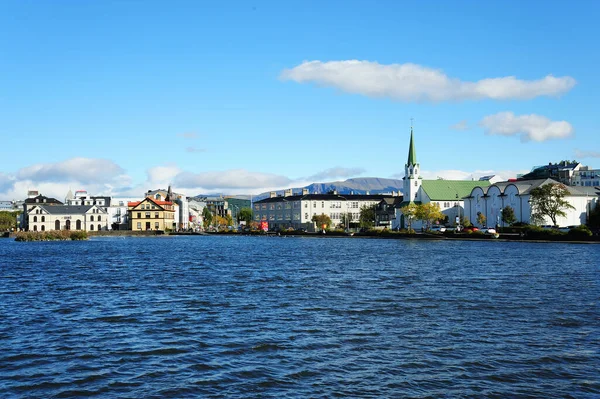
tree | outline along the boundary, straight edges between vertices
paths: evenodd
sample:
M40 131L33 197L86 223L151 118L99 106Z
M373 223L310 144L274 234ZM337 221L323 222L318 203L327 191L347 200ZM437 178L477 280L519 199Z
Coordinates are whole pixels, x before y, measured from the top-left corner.
M15 228L17 219L17 216L19 212L15 212L1 211L0 214L0 231L10 230L11 228Z
M593 210L589 213L589 215L587 223L588 227L593 228L591 229L596 229L600 228L600 206L598 203Z
M316 223L318 229L321 229L325 225L324 229L328 229L331 224L331 220L330 217L324 214L320 214L322 215L314 215L311 220Z
M341 223L340 223L343 228L349 228L350 224L352 221L353 220L352 213L348 212L349 213L343 213L339 216L341 216Z
M511 225L516 222L516 218L515 215L514 210L511 206L506 206L501 210L502 218L502 222Z
M360 209L359 219L359 223L360 227L365 228L370 228L374 226L376 214L375 209L376 209L376 205L371 206L363 205Z
M213 216L211 211L206 207L205 207L202 212L203 221L203 225L206 230L212 223L213 217Z
M565 185L557 183L551 183L531 189L530 195L531 215L531 220L539 223L547 217L551 219L553 225L557 226L556 217L565 217L567 209L576 209L564 198L570 193Z
M435 203L427 203L425 204L421 204L417 206L416 218L423 221L426 225L426 228L429 229L432 223L439 220L443 219L445 217L441 211L439 204Z
M400 208L400 210L404 216L406 220L408 225L408 229L411 230L412 228L412 222L416 217L418 209L418 205L415 205L417 204L411 202L404 206Z
M483 213L479 212L478 211L477 218L477 223L482 226L485 226L486 224L487 219L485 215Z
M245 222L248 227L253 218L253 212L251 208L246 208L241 209L238 214L238 222L243 221Z

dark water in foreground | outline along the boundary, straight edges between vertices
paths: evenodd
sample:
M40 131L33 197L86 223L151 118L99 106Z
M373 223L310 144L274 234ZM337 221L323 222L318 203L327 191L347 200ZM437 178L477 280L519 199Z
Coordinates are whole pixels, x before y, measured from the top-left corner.
M87 242L23 243L0 239L0 398L29 398L116 397L129 398L400 397L493 397L600 398L600 245L584 245L484 242L430 242L393 240L232 237L165 237L157 238L96 238Z

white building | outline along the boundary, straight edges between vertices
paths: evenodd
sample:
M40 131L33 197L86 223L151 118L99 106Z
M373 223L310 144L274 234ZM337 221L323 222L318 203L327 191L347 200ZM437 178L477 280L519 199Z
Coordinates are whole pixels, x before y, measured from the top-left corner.
M557 181L552 179L537 179L535 180L520 180L500 182L486 187L475 187L465 201L465 212L472 223L476 224L478 214L482 214L486 217L488 225L498 224L503 227L501 209L509 205L513 209L517 222L531 223L531 217L530 194L532 189L548 184L561 184ZM568 226L585 224L590 211L595 207L598 201L598 195L592 190L585 190L583 187L565 186L569 193L565 198L575 209L565 209L566 217L557 217L557 226ZM552 225L551 220L547 217L541 225Z
M76 230L93 231L108 230L108 215L105 209L96 205L73 206L69 205L44 205L40 204L32 207L29 211L27 216L28 220L28 227L30 231L69 230Z
M277 196L276 192L271 192L270 197L253 203L254 218L255 222L267 222L270 230L282 229L291 227L296 229L300 228L313 229L315 225L312 221L313 216L324 214L330 218L334 227L340 225L344 214L350 214L353 221L359 221L360 211L363 206L375 206L388 195L333 194L309 194L308 189L303 189L302 194L294 195L291 189L286 189L283 196Z
M494 175L480 181L458 180L446 180L442 179L432 180L423 180L420 174L420 165L417 161L412 128L411 133L407 163L405 165L405 175L403 179L403 193L404 197L403 202L397 205L396 216L392 225L394 229L402 229L408 227L408 222L402 213L401 208L409 203L422 204L430 203L437 204L444 215L448 216L449 224L454 225L457 221L464 217L464 202L463 197L469 195L472 189L477 186L488 187ZM410 226L414 229L419 229L423 227L422 221L413 220Z

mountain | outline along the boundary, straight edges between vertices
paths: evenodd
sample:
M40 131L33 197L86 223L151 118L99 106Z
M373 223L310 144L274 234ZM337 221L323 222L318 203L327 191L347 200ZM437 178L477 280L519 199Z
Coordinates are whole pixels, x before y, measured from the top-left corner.
M402 191L403 184L403 180L369 177L348 179L344 181L339 181L323 183L313 183L305 187L293 188L294 195L306 187L310 193L326 193L334 190L341 194L364 194L368 192L371 194L390 193L393 191ZM259 200L269 197L269 191L255 196L253 200ZM279 190L276 194L283 194L285 190Z

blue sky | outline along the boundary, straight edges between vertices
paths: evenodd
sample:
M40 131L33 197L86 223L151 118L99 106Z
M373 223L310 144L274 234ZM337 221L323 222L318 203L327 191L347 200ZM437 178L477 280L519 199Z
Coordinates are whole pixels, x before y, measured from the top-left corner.
M359 176L402 177L413 117L418 158L426 177L466 178L496 171L505 177L547 162L573 158L600 169L598 74L600 3L594 1L410 2L389 1L269 2L157 2L5 1L0 4L0 135L4 149L0 167L0 199L21 199L31 187L62 198L68 189L87 189L89 193L138 196L169 183L189 195L205 192L249 193Z

